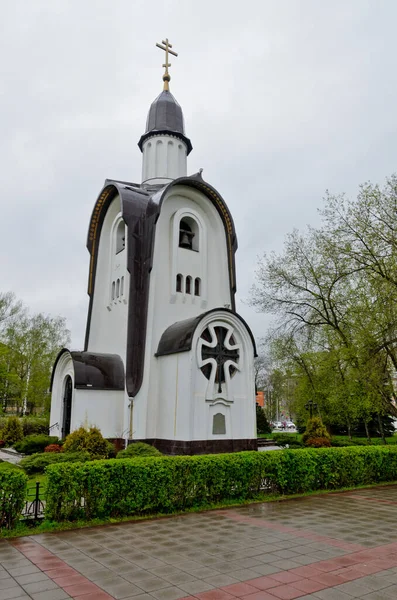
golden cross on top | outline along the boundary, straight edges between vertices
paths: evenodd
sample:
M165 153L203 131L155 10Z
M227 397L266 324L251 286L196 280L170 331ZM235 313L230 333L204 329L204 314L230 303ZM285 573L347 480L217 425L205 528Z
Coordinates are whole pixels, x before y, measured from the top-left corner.
M164 86L164 90L169 91L169 82L171 78L168 71L168 67L171 67L171 63L168 62L168 53L178 57L178 54L172 50L171 51L172 46L169 42L167 37L165 41L163 39L162 44L156 43L157 47L165 51L165 62L162 66L165 68L165 72L163 76Z

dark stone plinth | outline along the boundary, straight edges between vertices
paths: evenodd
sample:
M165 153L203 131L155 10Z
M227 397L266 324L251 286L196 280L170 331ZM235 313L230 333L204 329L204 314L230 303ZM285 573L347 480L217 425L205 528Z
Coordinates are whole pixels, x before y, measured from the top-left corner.
M164 454L173 455L193 455L219 453L226 453L242 451L257 451L257 439L224 439L202 440L185 441L179 440L171 440L155 438L149 439L140 439L128 440L128 444L139 442L143 442L152 445Z

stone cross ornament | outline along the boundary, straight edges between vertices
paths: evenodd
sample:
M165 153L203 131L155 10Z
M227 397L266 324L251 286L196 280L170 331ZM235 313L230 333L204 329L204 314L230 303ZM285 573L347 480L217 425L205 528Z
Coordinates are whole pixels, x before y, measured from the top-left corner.
M217 396L221 395L223 399L232 401L228 388L231 379L239 368L241 347L236 342L233 332L233 327L226 325L209 325L203 332L200 337L199 344L199 354L198 358L200 368L205 377L209 380L209 384L206 399L213 399Z

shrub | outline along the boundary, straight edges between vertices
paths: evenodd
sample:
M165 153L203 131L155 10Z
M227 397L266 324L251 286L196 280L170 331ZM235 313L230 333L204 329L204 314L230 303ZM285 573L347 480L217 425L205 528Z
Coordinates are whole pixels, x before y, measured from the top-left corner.
M44 452L47 453L47 452L54 453L58 453L62 452L63 449L61 445L57 444L50 444L44 448Z
M162 456L162 453L152 445L141 442L137 442L129 445L125 450L121 450L117 455L117 459L126 458L138 457L151 456Z
M258 404L256 404L256 419L257 433L260 434L271 433L271 428L264 411L262 407Z
M308 438L305 445L308 447L317 448L327 447L331 447L331 443L329 438L323 437L310 437L312 438Z
M21 420L22 424L23 432L24 436L32 435L37 434L43 434L48 435L49 429L49 419L45 417L24 416Z
M254 498L261 491L276 491L283 494L301 493L319 489L336 489L349 486L397 480L397 447L378 447L332 448L289 450L278 452L247 452L217 455L165 457L151 457L122 460L97 461L80 464L60 464L47 466L47 476L46 517L51 520L61 521L70 519L116 517L135 514L166 512L207 505L225 500Z
M11 470L17 470L22 472L22 470L19 466L19 465L5 461L4 461L0 459L0 471Z
M303 446L302 442L298 439L297 435L285 433L275 433L272 437L276 444L282 446L287 446L287 444L289 448L300 448Z
M2 431L2 439L5 443L6 446L11 446L23 438L23 431L21 421L18 417L12 416L5 419L5 424Z
M95 427L91 427L87 430L83 427L79 428L67 436L64 443L64 451L66 452L87 451L90 455L92 459L105 458L109 457L110 448L110 444L102 435L99 429Z
M2 466L0 469L0 528L6 528L11 529L16 523L20 516L25 503L27 483L27 476L19 469L14 466L6 468Z
M106 439L107 449L107 457L110 458L114 458L117 456L118 452L118 451L115 444L107 440Z
M91 457L88 452L82 452L68 453L63 452L61 453L41 453L32 455L21 460L19 464L24 470L29 475L37 473L43 473L48 465L57 463L82 462L89 461Z
M21 453L29 455L40 452L43 452L45 447L51 444L55 444L59 441L57 436L50 436L42 434L37 435L31 435L27 436L20 441L14 445L15 450Z
M302 440L305 445L309 445L308 440L315 438L321 438L330 440L330 436L320 417L313 417L307 421L306 430L302 436Z
M363 444L356 444L356 442L347 440L340 440L332 438L331 441L331 446L334 447L350 447L360 445L365 445Z

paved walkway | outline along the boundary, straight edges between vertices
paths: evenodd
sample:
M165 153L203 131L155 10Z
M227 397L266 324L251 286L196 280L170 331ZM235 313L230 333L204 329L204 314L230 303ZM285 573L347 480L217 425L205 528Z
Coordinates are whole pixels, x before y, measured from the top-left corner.
M203 600L284 600L301 599L344 600L361 597L366 600L389 600L397 598L397 485L343 493L337 493L276 503L268 503L141 522L133 522L61 533L40 535L0 542L0 599L29 598L36 600L63 600L70 597L85 600L154 600L198 599Z
M11 450L7 449L7 452L3 450L0 450L0 459L3 461L9 462L14 464L18 464L23 456L16 452Z

